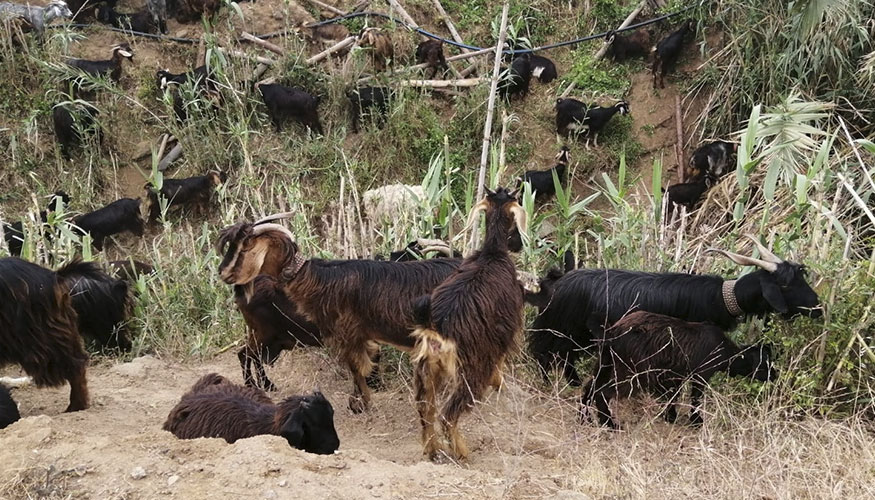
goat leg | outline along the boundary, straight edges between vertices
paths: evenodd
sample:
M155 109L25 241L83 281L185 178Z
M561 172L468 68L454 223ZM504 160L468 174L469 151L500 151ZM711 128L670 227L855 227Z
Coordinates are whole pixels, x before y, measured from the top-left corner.
M435 431L436 407L435 397L436 385L443 384L443 372L439 366L426 360L416 363L414 377L415 399L416 407L420 417L421 431L421 440L423 447L423 454L433 461L439 459L445 452Z
M366 377L372 370L370 359L366 352L348 353L346 357L348 366L353 376L354 386L353 394L349 397L349 407L352 412L356 414L361 413L369 408L370 402L370 391L366 381Z
M692 408L689 417L690 425L695 426L701 426L703 423L703 419L701 413L701 408L705 386L705 381L698 376L694 376L691 385L691 404Z
M68 378L71 390L70 395L70 403L65 411L70 412L84 410L89 407L89 396L87 387L86 370L84 361L81 366L77 369L75 373L71 374Z
M272 381L269 380L266 374L264 366L264 360L272 360L271 354L268 346L262 346L262 347L256 356L252 360L255 366L256 373L259 379L260 386L266 391L272 392L277 390L277 388Z
M238 357L241 367L245 386L250 387L257 387L252 377L251 366L251 360L252 358L249 347L244 347L238 351Z

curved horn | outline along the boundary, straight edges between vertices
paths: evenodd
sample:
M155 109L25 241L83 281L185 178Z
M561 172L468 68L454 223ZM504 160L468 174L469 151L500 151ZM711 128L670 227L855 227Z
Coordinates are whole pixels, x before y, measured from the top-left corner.
M526 242L528 242L528 221L526 212L521 206L515 203L512 203L509 210L513 216L521 237Z
M773 253L767 248L763 245L760 242L756 237L750 234L745 234L744 236L751 240L755 245L759 251L764 260L771 263L778 264L785 262Z
M429 252L433 251L444 255L448 257L452 257L452 252L449 246L443 245L433 245L431 246L427 246L422 249L421 253L424 255Z
M705 251L708 252L714 252L719 253L737 264L745 266L750 265L759 267L769 272L774 272L777 268L777 264L754 258L715 248L710 248Z
M279 213L267 216L253 223L254 226L270 222L277 220L290 218L294 216L294 212L282 212L284 213Z
M294 238L291 232L285 227L278 224L268 223L265 223L253 228L252 236L257 236L269 231L277 231L281 233L285 236L291 241L294 241Z

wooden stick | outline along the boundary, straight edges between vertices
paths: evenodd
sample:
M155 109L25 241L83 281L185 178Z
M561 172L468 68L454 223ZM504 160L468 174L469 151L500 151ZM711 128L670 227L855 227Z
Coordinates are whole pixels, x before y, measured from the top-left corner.
M354 36L350 36L325 50L305 60L307 64L314 64L324 59L332 54L352 45L356 42L357 37Z
M680 183L685 183L685 168L683 148L684 144L683 126L682 117L681 100L679 95L676 95L675 102L676 120L676 132L677 136L676 151L676 156L678 164L678 179Z
M616 30L620 30L630 25L632 22L640 13L647 4L648 0L642 0L636 9L631 12L623 22ZM605 41L602 46L599 50L594 56L594 61L601 59L605 54L609 48L609 44Z
M253 80L259 80L267 70L270 66L268 65L260 63L259 64L256 68L253 73Z
M391 8L397 11L403 20L413 28L418 28L419 26L407 12L398 0L387 0L387 2Z
M177 143L165 157L160 161L158 166L158 170L163 172L175 161L182 155L182 147L180 143Z
M509 6L509 2L505 1L503 6L499 39L495 49L493 71L491 79L487 110L486 121L484 127L480 166L478 177L476 202L483 198L485 186L485 178L489 154L495 104L501 66L502 50L506 40ZM476 248L478 243L479 224L475 224L472 231L472 235L469 247L469 252Z
M451 19L443 7L439 0L432 0L434 5L442 19L444 23L447 27L455 41L461 44L464 43L460 35L456 29ZM469 49L461 48L462 52L465 53L471 52Z
M168 141L170 137L170 134L166 133L165 132L162 136L161 142L157 153L157 158L160 160L162 157L166 148Z
M281 56L285 56L285 53L282 48L270 42L261 39L254 36L249 33L244 31L241 35L242 38L258 45Z
M271 66L276 62L271 59L259 56L252 56L244 52L237 50L220 47L218 50L222 52L236 57L245 58L250 58L254 59L259 63Z
M468 79L438 80L404 80L396 82L401 86L442 88L449 87L473 87L487 81L485 78L470 78Z
M308 2L321 9L327 10L339 16L347 15L347 13L335 7L317 0L308 0Z

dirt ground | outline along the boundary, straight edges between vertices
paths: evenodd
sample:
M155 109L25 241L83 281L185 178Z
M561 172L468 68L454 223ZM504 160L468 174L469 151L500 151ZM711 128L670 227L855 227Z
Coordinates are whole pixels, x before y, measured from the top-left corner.
M182 498L541 498L865 498L875 492L875 438L856 424L789 419L722 408L725 401L713 398L706 402L706 411L713 414L702 430L662 422L651 399L636 399L625 402L619 410L624 432L612 432L577 423L574 391L547 390L527 384L528 375L510 373L501 392L492 394L463 419L463 431L473 451L467 464L432 464L422 457L409 380L394 375L386 390L376 393L371 412L355 416L345 407L351 384L322 350L305 350L285 353L268 373L280 389L274 400L320 388L335 407L335 423L342 443L338 455L318 456L290 448L282 437L260 436L228 444L219 439L180 440L160 429L169 411L197 377L215 371L240 382L240 369L233 351L207 361L183 363L146 356L124 363L104 358L94 361L88 375L93 407L78 413L64 414L69 388L39 389L32 386L12 390L24 418L0 432L0 499L39 498L119 499ZM7 367L0 376L20 376L19 370Z

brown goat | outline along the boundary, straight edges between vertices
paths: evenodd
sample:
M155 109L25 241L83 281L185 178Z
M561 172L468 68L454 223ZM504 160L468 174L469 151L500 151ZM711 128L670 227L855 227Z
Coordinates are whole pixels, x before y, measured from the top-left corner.
M394 67L394 61L395 57L394 50L394 46L391 36L379 29L370 27L372 28L364 28L359 35L358 42L358 46L366 48L370 48L370 57L375 71L380 72L385 71L388 67Z
M458 429L459 418L479 400L489 385L498 389L501 384L501 369L505 359L517 345L516 336L523 330L523 294L507 244L507 236L514 222L522 234L526 234L526 214L516 201L515 193L499 187L495 192L488 191L487 197L475 206L469 218L469 225L478 221L479 212L485 209L487 222L484 242L481 249L465 259L457 271L435 289L430 296L418 300L415 313L419 327L413 334L417 341L412 357L414 368L415 401L420 417L424 454L433 460L445 454L458 459L466 459L469 453L467 446ZM441 420L444 433L449 442L449 451L440 443L435 432L436 414L435 393L449 388L450 395L442 410Z
M72 304L66 268L62 268L55 272L15 257L0 259L0 367L9 364L18 364L41 387L52 387L61 385L66 381L70 383L71 388L68 412L82 410L88 407L88 393L86 375L88 356L83 347L77 324L77 315Z
M316 454L332 454L339 448L339 442L333 420L333 408L320 392L305 396L292 396L275 405L261 390L239 386L216 374L209 374L200 379L170 412L162 428L181 439L192 439L202 437L220 437L233 444L238 439L269 434L284 437L292 447Z
M349 403L352 412L361 412L369 406L371 394L365 378L373 371L373 359L380 343L392 345L403 350L412 350L414 342L410 335L414 327L412 313L414 300L430 292L459 267L459 259L439 259L411 262L395 262L360 260L336 260L304 259L291 233L282 226L266 222L290 215L282 214L264 219L254 224L240 223L223 230L218 243L224 258L219 268L221 278L228 284L243 285L246 297L252 297L255 278L261 274L280 277L284 294L308 320L317 326L325 342L335 347L340 359L352 372L355 387Z
M443 40L427 40L420 43L417 47L415 54L416 62L420 64L427 64L431 71L429 78L434 78L438 71L447 71L449 68L443 50Z

